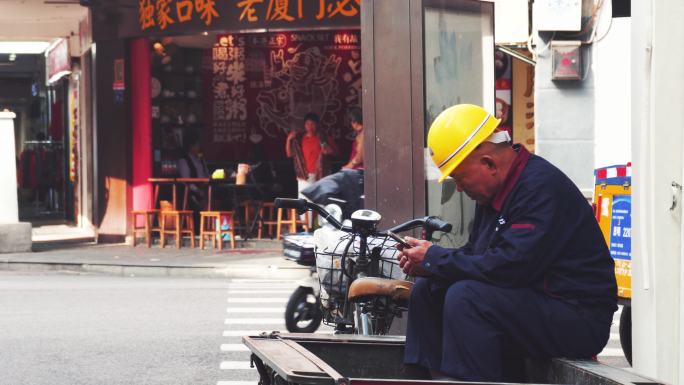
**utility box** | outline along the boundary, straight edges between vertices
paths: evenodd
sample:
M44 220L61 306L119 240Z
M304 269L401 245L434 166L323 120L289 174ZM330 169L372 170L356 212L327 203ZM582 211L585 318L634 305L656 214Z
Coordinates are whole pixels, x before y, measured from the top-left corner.
M552 80L582 80L581 41L552 41L550 48L552 56Z
M536 0L533 4L533 14L534 28L539 31L580 31L582 18L582 0Z

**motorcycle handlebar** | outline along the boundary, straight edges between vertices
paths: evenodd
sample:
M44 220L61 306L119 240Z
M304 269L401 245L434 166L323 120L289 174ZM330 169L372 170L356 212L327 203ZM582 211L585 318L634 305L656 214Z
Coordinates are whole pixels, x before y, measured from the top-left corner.
M298 212L298 214L302 214L308 210L306 203L307 201L303 199L280 198L276 198L274 204L276 208L291 209L296 209Z
M337 229L347 232L351 232L352 229L343 225L320 205L311 202L304 199L276 198L274 204L276 208L295 209L297 210L298 214L302 214L309 210L315 211L325 219L330 224Z
M422 227L427 233L431 235L434 231L445 232L450 232L452 228L451 224L433 216L427 216L425 217L411 220L396 226L388 230L395 233L399 233L403 232L420 227Z
M298 214L303 214L308 210L312 210L318 212L323 217L334 227L339 230L347 232L352 232L352 228L344 226L321 206L304 199L275 198L275 208L297 209ZM397 233L401 233L415 228L422 227L430 236L434 231L445 232L449 232L453 229L451 224L436 217L431 216L411 220L394 227L388 230ZM386 232L378 232L378 235L387 235Z
M449 223L437 217L431 216L426 218L425 224L426 230L431 231L436 231L448 233L452 231L452 225Z

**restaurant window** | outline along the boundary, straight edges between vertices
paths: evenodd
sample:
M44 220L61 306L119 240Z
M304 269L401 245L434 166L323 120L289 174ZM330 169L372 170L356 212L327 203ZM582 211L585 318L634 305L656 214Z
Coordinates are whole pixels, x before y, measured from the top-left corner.
M450 1L426 1L423 12L424 20L424 48L425 122L426 138L430 126L439 113L450 106L462 103L470 103L482 106L490 112L494 112L494 78L493 3L466 0ZM438 181L440 173L432 161L426 146L424 160L426 180L426 206L428 215L440 216L454 225L451 233L442 235L436 242L444 246L455 247L463 245L467 240L475 209L475 203L464 194L457 191L453 179L448 178L441 185Z

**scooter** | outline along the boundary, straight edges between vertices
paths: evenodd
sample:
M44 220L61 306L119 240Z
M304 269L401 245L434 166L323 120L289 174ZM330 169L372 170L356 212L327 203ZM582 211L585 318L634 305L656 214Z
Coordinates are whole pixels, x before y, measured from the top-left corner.
M313 333L318 329L324 315L320 300L320 284L317 272L314 250L315 242L312 234L293 234L283 236L283 252L285 257L310 268L309 277L300 280L297 287L288 300L285 312L285 320L287 331L294 333ZM336 221L340 222L351 217L351 213L363 206L363 172L359 170L344 170L324 178L301 193L315 203L326 204L325 209ZM335 228L323 217L319 217L318 224L321 228Z
M292 234L283 237L283 252L285 257L296 262L301 265L310 267L309 277L302 279L297 283L297 287L288 300L285 311L285 321L287 330L292 333L312 333L316 331L320 325L323 315L320 304L320 286L317 275L315 258L313 237L308 234Z
M324 314L320 303L320 283L316 267L315 250L315 240L313 234L302 233L300 234L290 234L283 236L283 253L286 258L292 260L301 265L309 267L309 276L298 281L297 287L288 300L285 312L285 321L287 330L292 333L314 333L320 325ZM341 220L346 202L335 198L329 198L330 203L324 207L337 221ZM333 228L324 217L319 217L318 223L321 228Z

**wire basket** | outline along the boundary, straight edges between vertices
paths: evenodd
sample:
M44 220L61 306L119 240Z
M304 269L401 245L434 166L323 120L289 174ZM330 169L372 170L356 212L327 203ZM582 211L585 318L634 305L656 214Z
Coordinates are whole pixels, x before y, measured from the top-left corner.
M354 270L360 250L360 244L359 239L351 234L335 230L321 230L316 231L326 231L326 234L315 234L316 246L316 266L321 288L331 297L346 299L349 284L352 279ZM396 242L389 237L368 237L366 254L370 260L369 276L396 279L407 279L399 266L397 258L399 252L396 247Z

